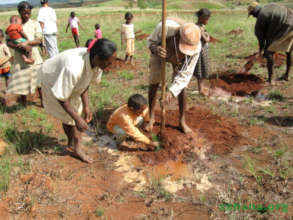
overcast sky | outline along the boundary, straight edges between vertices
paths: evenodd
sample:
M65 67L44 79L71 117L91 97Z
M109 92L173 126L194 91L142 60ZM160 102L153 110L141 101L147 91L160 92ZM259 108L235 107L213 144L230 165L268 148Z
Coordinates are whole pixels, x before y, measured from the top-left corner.
M15 4L20 2L22 0L0 0L0 4Z

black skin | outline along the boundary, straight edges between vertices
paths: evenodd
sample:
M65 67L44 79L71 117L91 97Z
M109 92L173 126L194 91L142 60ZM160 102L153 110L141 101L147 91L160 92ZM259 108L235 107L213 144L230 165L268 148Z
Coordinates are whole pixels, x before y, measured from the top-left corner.
M165 52L163 48L159 48L157 54L161 57L165 57L166 61L172 64L174 70L176 66L180 65L180 64L184 59L185 55L178 50L177 49L178 60L177 58L175 50L174 36L173 36L166 39L166 46L167 50ZM185 114L187 107L187 99L185 90L184 88L178 96L179 112L179 126L181 130L185 133L188 133L193 131L187 126L185 118ZM153 128L153 124L155 120L154 115L154 110L156 103L157 96L157 92L159 85L159 83L155 84L150 84L149 87L148 95L149 99L149 107L150 121L146 128L146 130L151 132ZM166 96L166 100L168 104L173 96L171 93L172 92L167 92ZM175 36L176 42L176 48L179 48L179 43L180 35L178 32ZM177 72L173 71L173 79L174 77L176 73Z
M20 51L20 52L24 50L32 50L30 49L34 46L38 46L42 44L41 39L36 39L31 41L27 41L23 43L21 43L16 45L11 42L12 41L7 41L7 45L13 49ZM30 19L31 15L31 9L24 9L20 11L19 10L19 14L21 18L22 22L22 24L24 24ZM26 95L21 95L20 97L20 101L25 107L27 104L27 99ZM40 89L39 90L40 92ZM42 103L42 100L41 101Z

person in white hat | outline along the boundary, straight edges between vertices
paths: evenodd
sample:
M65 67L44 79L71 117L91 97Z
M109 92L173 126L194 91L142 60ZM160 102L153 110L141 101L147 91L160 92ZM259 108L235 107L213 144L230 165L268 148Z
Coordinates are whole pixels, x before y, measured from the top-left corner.
M264 6L260 6L257 2L254 2L249 5L248 10L248 16L253 15L257 20L255 26L255 34L258 40L259 44L259 54L264 53L264 57L268 58L267 59L268 77L268 82L271 83L272 79L273 71L273 67L274 63L273 56L275 52L286 52L287 58L287 66L285 74L279 80L289 80L289 75L291 64L291 53L293 46L293 10L289 9L284 6L276 4L268 4Z
M201 33L200 28L196 25L192 23L186 23L180 19L176 18L170 18L166 20L166 49L162 48L161 45L162 23L159 23L153 32L148 38L148 46L151 52L150 64L149 93L149 106L150 122L146 128L148 131L152 131L154 120L154 109L156 102L156 98L157 90L161 81L161 60L164 59L173 65L173 81L166 94L166 100L168 104L173 97L178 97L179 109L179 127L184 133L188 133L192 131L185 122L185 112L187 107L187 103L185 89L188 85L193 75L194 70L198 60L201 49L201 41L200 43Z

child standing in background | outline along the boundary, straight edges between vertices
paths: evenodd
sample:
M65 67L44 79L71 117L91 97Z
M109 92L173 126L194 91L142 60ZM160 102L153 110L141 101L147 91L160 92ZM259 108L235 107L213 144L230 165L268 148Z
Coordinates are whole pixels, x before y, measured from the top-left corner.
M95 37L97 40L102 39L102 31L100 29L100 24L95 24L95 30L96 28Z
M4 42L4 33L2 29L0 29L0 77L5 77L5 80L6 88L8 87L9 79L9 78L11 75L10 71L10 67L11 65L9 61L11 58L11 54L9 49L5 43Z
M210 37L208 33L205 28L205 24L206 26L210 17L211 13L208 9L204 8L203 8L198 11L194 14L198 17L198 20L196 24L200 27L201 33L201 39L202 47L200 55L197 64L195 68L194 75L197 79L198 83L198 88L200 94L201 92L201 79L206 78L204 79L208 78L209 72L208 52L208 42L210 41Z
M125 15L125 20L126 20L124 24L122 24L121 31L121 47L124 43L125 41L126 45L126 49L125 62L128 60L128 56L130 58L130 62L133 66L134 65L133 61L133 57L135 49L135 39L134 24L132 23L133 17L132 13L128 12Z
M66 28L66 33L68 30L69 26L71 27L72 35L73 36L77 49L80 45L79 36L79 25L82 29L81 23L80 25L80 21L76 16L75 12L71 12L70 15L70 16L68 20L68 24Z
M12 44L20 44L26 42L28 39L27 35L25 34L23 30L21 18L19 16L13 15L10 19L10 24L6 30L6 33L11 41L14 43ZM30 48L27 49L22 51L22 57L25 63L32 64L34 63L34 60L32 58L32 49Z

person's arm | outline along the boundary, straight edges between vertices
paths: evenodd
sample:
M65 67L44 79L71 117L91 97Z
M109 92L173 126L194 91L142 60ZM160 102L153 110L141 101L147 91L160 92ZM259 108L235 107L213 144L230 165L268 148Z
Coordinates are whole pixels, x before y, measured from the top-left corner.
M92 113L89 106L89 102L88 93L89 87L87 87L85 91L81 94L82 104L83 102L83 108L85 109L83 109L85 116L84 118L87 123L89 123L92 119Z
M123 46L124 42L124 28L122 23L121 28L121 48Z
M85 120L77 114L77 113L73 108L68 100L64 101L62 101L58 100L58 101L65 111L72 117L76 124L76 126L80 132L84 131L88 129L88 126Z
M79 19L77 19L77 22L79 26L80 26L82 30L85 30L81 24Z
M66 29L66 34L70 25L70 22L68 22Z
M20 31L21 36L27 40L28 40L28 36L25 34L23 30Z
M120 127L121 125L121 127L127 134L128 135L136 141L139 142L143 143L147 145L157 146L158 144L154 142L153 142L145 135L132 123L128 117L129 116L126 116L122 119Z
M183 66L184 68L178 71L169 89L170 92L172 93L173 97L177 97L181 92L183 89L187 87L193 75L194 70L198 60L201 49L201 44L199 44L197 51L198 51L195 55L189 58L190 59L188 63L184 63Z
M205 42L209 42L210 41L210 37L206 30L203 28L201 31L201 36Z
M44 22L39 21L40 25L43 31L44 27Z
M255 27L255 34L258 40L259 46L259 54L263 53L262 52L265 48L266 40L265 42L266 27L265 22L264 22L262 17L259 17L257 20Z

